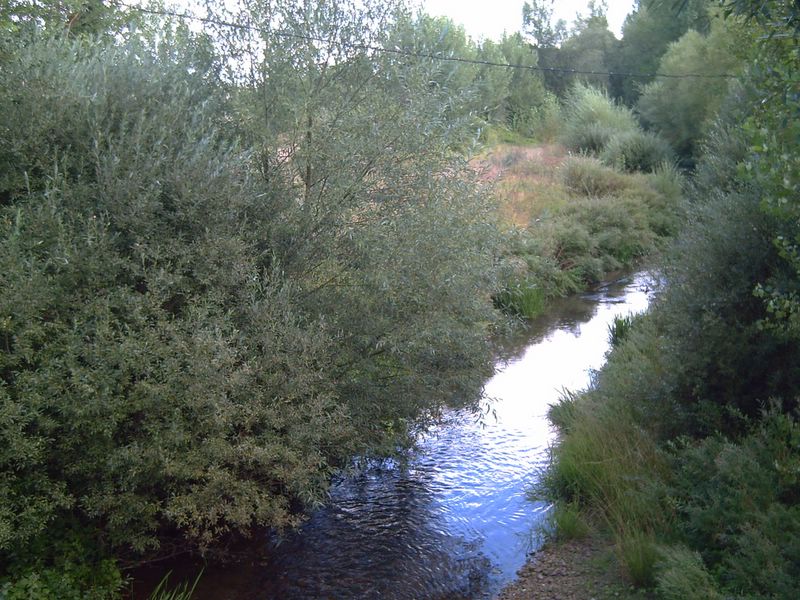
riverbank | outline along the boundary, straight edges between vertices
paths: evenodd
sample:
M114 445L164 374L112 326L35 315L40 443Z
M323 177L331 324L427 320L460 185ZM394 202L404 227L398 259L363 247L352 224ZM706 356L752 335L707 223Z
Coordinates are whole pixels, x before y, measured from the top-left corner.
M604 164L598 158L570 154L563 146L549 144L532 147L502 145L494 148L475 165L481 170L483 180L492 186L505 236L501 274L503 279L494 303L506 311L529 319L543 313L552 300L582 292L617 271L630 271L663 249L678 230L683 179L674 168L664 164L651 172L626 172Z
M550 541L530 556L528 562L519 570L517 579L501 591L495 600L598 600L609 599L646 600L649 596L627 585L614 560L612 544L598 535L591 535L583 538L560 541Z

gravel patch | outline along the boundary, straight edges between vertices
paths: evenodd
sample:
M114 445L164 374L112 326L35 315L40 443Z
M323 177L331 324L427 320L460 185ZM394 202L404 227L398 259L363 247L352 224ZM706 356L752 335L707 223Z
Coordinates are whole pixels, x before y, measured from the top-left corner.
M530 557L527 564L519 570L517 579L497 595L496 600L529 600L533 599L562 600L574 600L647 599L649 595L631 588L623 581L612 557L611 548L599 538L593 536L585 538L558 542L549 542Z

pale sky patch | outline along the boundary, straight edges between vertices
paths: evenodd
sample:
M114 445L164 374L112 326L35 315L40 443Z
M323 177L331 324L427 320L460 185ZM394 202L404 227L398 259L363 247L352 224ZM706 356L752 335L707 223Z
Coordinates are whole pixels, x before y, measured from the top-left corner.
M463 25L468 35L476 40L486 38L498 40L505 31L510 34L521 30L522 22L522 7L525 0L416 0L428 14L435 16L447 16L458 24ZM610 30L620 37L621 28L626 16L633 10L634 0L607 0L608 10L607 15ZM574 20L577 13L588 14L587 0L558 0L555 4L554 11L556 19L564 19L569 24Z

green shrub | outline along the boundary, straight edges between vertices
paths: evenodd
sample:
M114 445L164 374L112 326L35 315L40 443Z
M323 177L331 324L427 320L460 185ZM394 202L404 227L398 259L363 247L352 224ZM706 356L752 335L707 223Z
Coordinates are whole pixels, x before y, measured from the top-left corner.
M333 80L346 86L359 76L372 89L344 111L320 111L313 134L294 145L287 141L295 121L269 121L279 131L250 131L262 121L246 120L247 89L233 92L217 78L206 46L197 47L187 38L120 44L86 40L31 40L4 57L0 77L0 112L4 117L0 148L0 509L0 576L51 569L65 522L88 533L89 545L112 555L153 553L165 531L189 548L202 548L259 526L282 528L299 523L300 512L324 501L332 473L358 455L392 454L411 441L411 427L453 402L475 403L492 362L485 329L495 316L488 298L494 282L495 236L490 208L465 161L452 157L447 140L418 125L442 106L422 78L410 104L399 100L392 82L379 82L355 60ZM280 84L270 88L287 112L301 104ZM300 182L296 170L301 159L320 180ZM288 159L263 154L281 148L304 147ZM333 102L342 99L341 89L313 86ZM299 71L289 67L274 77L293 80Z
M584 283L574 271L563 270L552 254L552 241L548 230L514 230L507 238L507 250L508 256L503 262L503 285L500 292L495 294L494 301L496 306L514 315L531 318L541 313L550 299L565 296L580 291L583 287Z
M574 270L563 270L555 258L546 254L527 254L524 256L530 278L538 284L545 292L546 298L564 297L578 292L584 288L584 282Z
M699 553L684 546L671 546L661 548L658 553L659 557L656 567L656 593L661 600L715 600L722 597L718 591L714 580L707 570Z
M698 144L703 137L727 93L730 79L715 77L702 79L702 85L696 78L664 77L647 84L643 89L637 107L644 120L663 136L682 158L691 162L692 157L697 158ZM748 45L746 33L736 28L732 21L717 17L712 20L710 32L706 36L691 29L670 46L661 59L658 72L670 75L693 73L704 75L718 75L724 73L736 73L741 67L742 58L740 52Z
M578 199L564 208L554 226L554 237L562 264L579 267L588 274L599 270L601 274L631 266L641 257L655 250L658 244L656 235L650 228L649 215L644 203L629 194L619 197L594 197ZM587 277L584 281L597 281Z
M560 169L561 180L572 193L583 196L596 197L617 194L628 187L630 183L624 176L612 168L602 164L600 160L593 157L581 156L570 158L564 162Z
M646 185L637 187L638 194L648 208L646 213L650 229L659 237L671 240L678 233L685 216L685 205L683 197L684 178L672 164L662 163L654 172L644 175Z
M800 381L797 345L770 335L758 325L764 313L763 306L752 292L756 283L777 259L777 254L768 237L768 220L760 209L761 197L756 189L725 195L714 195L693 208L691 221L667 256L669 263L665 270L665 278L672 283L665 291L663 307L655 313L660 328L669 337L671 352L666 356L669 385L675 390L669 401L682 403L687 421L676 425L677 429L696 434L718 431L738 431L744 425L738 415L757 417L762 399L772 397L791 397Z
M763 417L756 430L738 442L714 436L679 448L673 454L673 476L669 484L671 503L678 508L681 518L681 532L690 547L698 549L718 579L722 589L748 594L767 594L773 597L789 598L800 595L800 468L800 423L773 407Z
M508 236L508 257L504 264L511 268L503 292L495 297L496 305L519 314L533 314L542 308L542 301L576 292L588 284L602 280L608 273L633 266L643 257L661 249L664 239L675 231L679 222L680 178L673 168L665 167L653 174L622 174L591 157L573 157L564 162L560 175L570 194L559 203L542 212L527 231L516 231Z
M602 162L623 171L634 172L653 172L664 164L669 164L673 159L671 150L668 143L664 139L653 133L636 130L618 133L610 138L600 154Z
M589 123L580 130L580 134L572 133L570 139L566 140L562 140L568 148L575 151L592 155L599 155L604 149L611 139L618 135L618 131L611 126L601 123Z
M114 562L110 560L103 560L96 564L89 564L79 561L66 560L55 566L42 568L27 568L6 578L6 581L0 580L0 597L4 600L114 600L120 598L125 584L125 580Z
M533 118L534 125L532 126L533 132L537 140L548 142L556 139L563 126L563 119L562 108L557 98L554 94L548 92L545 97L541 105L537 106L534 113Z
M636 131L639 127L636 118L629 109L617 105L601 90L579 83L572 88L565 102L564 111L564 129L562 133L562 143L571 150L597 153L601 152L613 137L624 132Z

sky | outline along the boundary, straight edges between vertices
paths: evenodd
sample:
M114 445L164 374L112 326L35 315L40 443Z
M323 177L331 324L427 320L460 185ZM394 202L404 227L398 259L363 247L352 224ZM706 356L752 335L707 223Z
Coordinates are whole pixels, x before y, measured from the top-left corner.
M499 39L504 31L511 33L521 30L523 0L416 0L428 14L435 16L447 16L457 23L463 25L468 35L477 40L481 38ZM607 0L609 28L619 37L622 25L627 14L633 10L634 0ZM555 19L562 18L570 23L578 12L588 14L586 0L556 0L554 4Z

